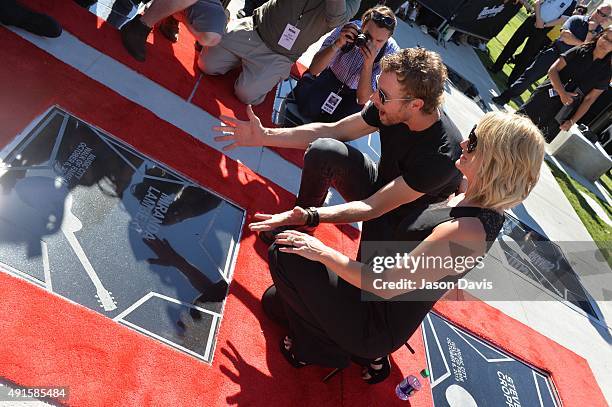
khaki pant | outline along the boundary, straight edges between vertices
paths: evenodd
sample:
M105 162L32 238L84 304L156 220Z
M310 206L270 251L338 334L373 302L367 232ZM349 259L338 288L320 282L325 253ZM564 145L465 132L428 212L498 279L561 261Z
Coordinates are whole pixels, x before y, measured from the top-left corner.
M216 47L205 48L200 56L199 65L203 72L210 75L221 75L242 64L242 71L234 85L235 94L243 103L257 105L263 101L267 93L283 80L288 79L293 62L288 58L269 49L260 38L253 26L252 17L247 17L237 21L223 37L220 43Z

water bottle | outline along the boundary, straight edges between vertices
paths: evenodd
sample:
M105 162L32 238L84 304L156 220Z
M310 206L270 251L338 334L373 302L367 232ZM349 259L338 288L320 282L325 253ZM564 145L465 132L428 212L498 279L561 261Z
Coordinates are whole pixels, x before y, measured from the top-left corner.
M402 400L406 400L413 395L416 391L420 390L422 386L418 378L413 375L409 375L399 383L396 387L396 395ZM424 369L419 374L424 378L429 377L429 373L428 369Z

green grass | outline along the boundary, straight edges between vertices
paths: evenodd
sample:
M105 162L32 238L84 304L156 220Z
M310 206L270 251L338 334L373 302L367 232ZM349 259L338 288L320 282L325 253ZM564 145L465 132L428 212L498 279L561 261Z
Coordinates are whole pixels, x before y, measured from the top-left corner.
M604 188L607 190L608 194L612 196L612 180L610 177L610 172L609 172L605 174L600 178L600 181Z
M546 162L561 188L586 228L608 263L612 268L612 253L611 249L612 229L609 225L599 218L580 193L582 192L588 195L600 204L607 212L610 217L612 217L612 212L608 204L604 202L598 197L566 174L553 164ZM607 180L602 180L602 183L608 183L607 188L612 186L612 180L606 175Z
M502 51L505 45L514 33L527 17L526 9L521 8L519 12L514 16L498 35L487 43L487 52L476 50L477 54L485 66L491 65ZM488 71L492 79L496 84L498 88L502 91L507 88L507 80L514 65L505 64L501 72L495 74ZM544 81L540 79L520 96L520 99L525 102L540 82ZM514 101L510 101L509 105L518 111L519 106ZM519 54L523 48L522 44L514 54Z

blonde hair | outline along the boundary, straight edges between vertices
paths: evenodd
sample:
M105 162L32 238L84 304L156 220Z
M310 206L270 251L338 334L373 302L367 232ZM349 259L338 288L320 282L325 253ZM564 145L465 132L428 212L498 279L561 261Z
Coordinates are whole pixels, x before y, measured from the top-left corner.
M477 143L475 153L481 160L478 170L468 188L472 200L485 207L501 210L510 208L520 203L527 197L538 181L542 162L543 162L545 142L541 132L537 127L528 117L522 115L502 112L492 112L486 114L478 124L476 129Z
M433 113L443 102L444 85L447 78L447 69L438 53L422 48L415 48L402 49L396 53L387 55L381 59L381 67L384 72L394 72L401 86L404 93L408 96L421 99L424 103L421 110L428 114Z

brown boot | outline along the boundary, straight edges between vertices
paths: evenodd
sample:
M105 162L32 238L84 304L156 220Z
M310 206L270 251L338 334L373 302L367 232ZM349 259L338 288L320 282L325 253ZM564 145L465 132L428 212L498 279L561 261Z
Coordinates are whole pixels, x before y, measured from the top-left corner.
M179 22L173 16L169 16L163 20L159 25L159 30L163 36L173 43L177 43L179 36Z
M146 58L146 41L148 36L152 29L142 22L141 21L141 16L137 15L134 19L125 24L120 31L123 45L130 54L137 60L143 62Z

